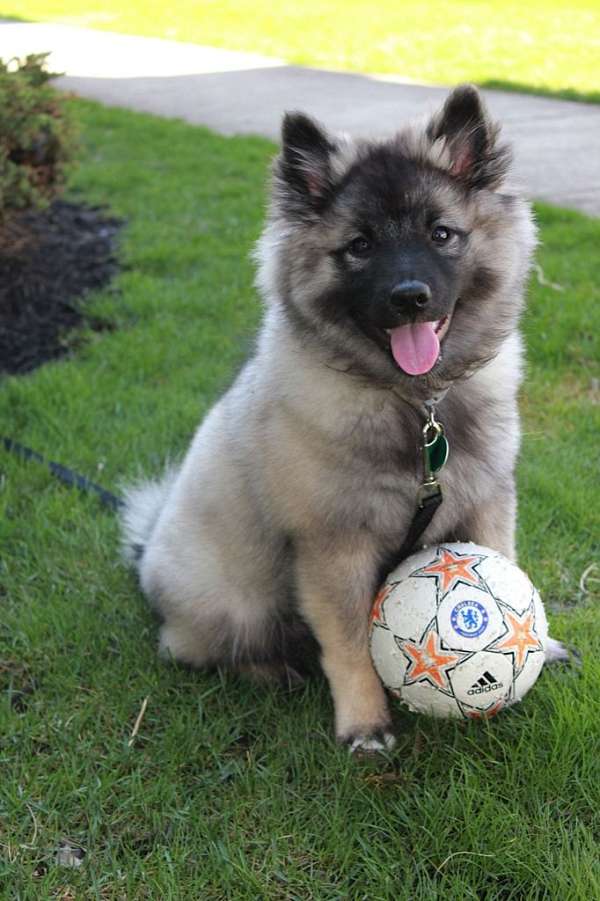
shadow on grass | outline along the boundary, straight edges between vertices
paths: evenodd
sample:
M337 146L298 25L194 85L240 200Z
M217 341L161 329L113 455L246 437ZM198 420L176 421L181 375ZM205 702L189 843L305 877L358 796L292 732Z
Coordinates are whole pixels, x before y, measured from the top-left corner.
M553 99L569 100L582 103L595 104L600 104L600 91L580 91L570 88L558 89L554 90L540 85L535 85L498 79L490 79L477 82L478 86L487 90L496 90L541 96Z

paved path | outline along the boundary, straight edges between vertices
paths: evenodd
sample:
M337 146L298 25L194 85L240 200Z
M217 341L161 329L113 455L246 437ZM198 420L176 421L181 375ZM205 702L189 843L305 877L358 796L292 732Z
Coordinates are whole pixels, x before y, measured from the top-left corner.
M204 124L223 134L260 134L276 139L283 110L303 109L333 128L356 134L390 134L404 119L432 111L447 93L447 89L403 83L399 79L332 72L286 65L283 61L189 44L54 25L0 22L0 57L5 58L30 52L52 51L50 67L67 74L58 81L59 86L104 103L183 119L196 124ZM487 90L486 96L490 109L503 123L505 135L515 144L515 174L530 196L600 216L600 106Z

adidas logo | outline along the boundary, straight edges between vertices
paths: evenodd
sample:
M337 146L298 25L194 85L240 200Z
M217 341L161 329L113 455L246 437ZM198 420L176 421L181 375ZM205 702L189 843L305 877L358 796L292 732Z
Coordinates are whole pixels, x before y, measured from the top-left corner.
M481 678L476 681L467 692L468 695L474 695L488 692L503 687L503 683L497 681L495 677L487 671L485 671Z

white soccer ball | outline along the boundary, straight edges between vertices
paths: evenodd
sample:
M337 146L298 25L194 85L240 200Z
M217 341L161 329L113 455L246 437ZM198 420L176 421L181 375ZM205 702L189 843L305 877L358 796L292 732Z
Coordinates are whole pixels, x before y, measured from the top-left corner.
M525 573L515 564L496 551L471 543L447 543L422 550L403 561L389 576L376 597L371 613L370 650L375 667L384 685L413 711L440 717L487 718L522 699L535 682L543 666L548 639L547 619L539 594Z

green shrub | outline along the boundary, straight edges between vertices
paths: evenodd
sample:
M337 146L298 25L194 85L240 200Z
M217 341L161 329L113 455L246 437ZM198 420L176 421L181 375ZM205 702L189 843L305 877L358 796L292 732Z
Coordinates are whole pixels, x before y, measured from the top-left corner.
M46 70L46 54L28 55L24 61L14 60L7 62L0 59L0 220L13 211L29 207L42 207L59 193L64 184L66 167L74 153L74 129L65 109L64 99L48 82L55 75Z

